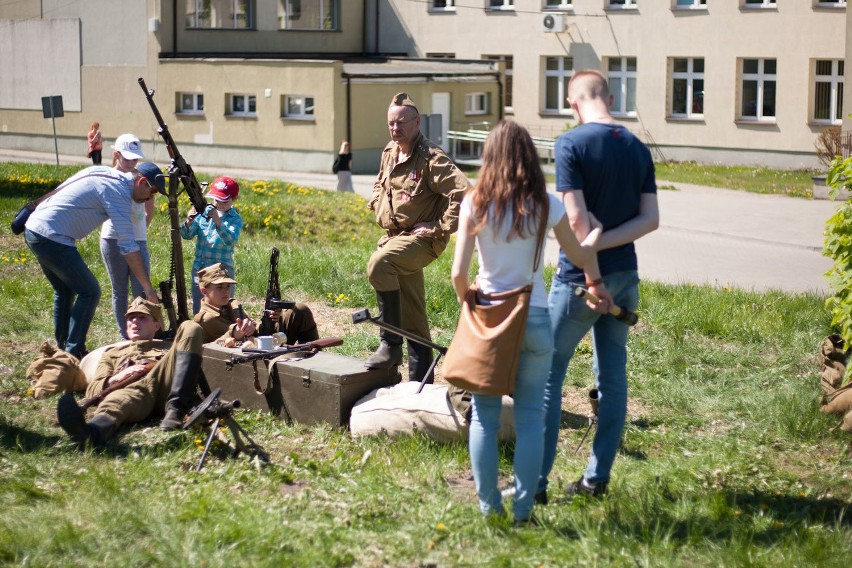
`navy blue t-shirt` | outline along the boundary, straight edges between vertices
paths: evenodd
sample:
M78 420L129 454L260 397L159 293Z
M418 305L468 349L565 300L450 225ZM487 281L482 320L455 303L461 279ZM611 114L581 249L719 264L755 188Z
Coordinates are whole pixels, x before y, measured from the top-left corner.
M598 123L588 123L581 125L558 137L555 144L556 184L557 191L582 190L587 207L601 222L605 231L616 227L638 215L640 208L640 197L642 193L657 193L653 161L649 150L639 139L622 126ZM637 261L633 242L598 252L598 261L602 275L627 270L637 270ZM574 282L584 279L584 273L570 262L561 250L557 278L564 282Z

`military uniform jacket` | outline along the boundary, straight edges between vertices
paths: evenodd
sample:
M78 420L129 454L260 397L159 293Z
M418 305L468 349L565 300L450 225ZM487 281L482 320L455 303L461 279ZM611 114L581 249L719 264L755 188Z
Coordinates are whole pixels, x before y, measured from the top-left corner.
M102 356L96 371L95 378L87 387L87 395L91 396L101 391L104 387L103 383L128 365L128 359L133 364L141 363L145 359L159 361L169 350L172 344L170 341L154 340L147 340L135 341L107 350Z
M240 314L240 310L239 303L233 298L229 300L229 304L221 308L217 308L202 300L199 312L194 316L193 320L201 326L203 331L204 342L208 343L233 337L233 332L236 327L236 319L239 317L248 317L245 313Z
M395 236L411 230L417 223L433 223L433 237L448 239L457 229L460 203L469 185L467 178L441 149L420 134L414 143L412 154L403 162L398 164L399 145L392 141L384 148L381 159L380 170L374 183L373 196L369 206L375 213L378 225L387 231L389 236Z

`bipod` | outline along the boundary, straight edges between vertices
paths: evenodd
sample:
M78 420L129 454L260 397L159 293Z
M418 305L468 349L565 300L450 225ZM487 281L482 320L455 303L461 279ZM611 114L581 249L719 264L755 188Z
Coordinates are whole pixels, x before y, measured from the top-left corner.
M590 414L588 416L588 426L574 453L576 455L581 448L593 426L597 425L599 409L599 402L600 394L597 388L592 388L588 393L591 410Z
M269 457L262 447L255 443L244 429L235 420L232 413L233 409L240 407L240 400L235 400L228 402L220 401L221 388L217 388L202 402L192 409L189 417L184 424L184 429L188 429L204 420L212 420L211 430L206 442L200 459L193 471L200 472L213 441L217 437L227 446L231 449L232 457L236 458L241 453L255 457L266 463L270 462ZM233 444L232 448L219 427L223 421L233 438Z
M433 359L431 364L420 383L417 393L422 391L429 377L433 376L435 368L440 358L447 353L447 348L417 335L413 334L394 325L388 324L381 320L381 314L375 317L371 317L368 309L363 309L352 314L352 320L353 324L361 323L368 321L387 331L394 333L414 342L437 351L439 353Z

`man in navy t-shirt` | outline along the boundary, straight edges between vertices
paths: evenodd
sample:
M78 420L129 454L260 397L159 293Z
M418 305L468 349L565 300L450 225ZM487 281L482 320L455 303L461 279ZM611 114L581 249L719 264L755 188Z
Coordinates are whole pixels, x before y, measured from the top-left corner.
M573 266L562 252L549 297L549 305L553 328L555 349L545 396L545 454L536 502L547 503L547 479L554 462L561 415L562 386L571 356L587 332L592 329L596 386L599 392L599 416L590 459L583 476L566 488L569 494L587 494L599 497L605 492L625 421L627 408L626 349L628 326L606 313L613 303L635 311L639 299L637 261L633 241L658 228L659 217L653 159L647 147L611 116L609 109L613 99L604 76L597 71L585 70L575 74L569 83L568 101L581 125L558 137L555 145L557 190L561 193L574 233L581 242L590 230L590 213L602 223L604 231L597 245L597 258L583 269ZM584 285L602 301L593 305L574 295L575 287Z

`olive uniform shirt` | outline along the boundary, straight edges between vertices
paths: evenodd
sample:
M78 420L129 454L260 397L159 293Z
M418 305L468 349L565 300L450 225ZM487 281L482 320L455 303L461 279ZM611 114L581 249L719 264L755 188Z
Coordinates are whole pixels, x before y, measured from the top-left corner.
M229 304L220 309L210 304L205 300L202 299L199 312L194 316L193 320L201 326L203 330L204 343L207 343L227 339L233 337L233 333L236 326L235 320L239 317L248 317L245 313L240 314L240 308L238 302L233 298L229 300Z
M369 206L376 214L376 222L388 233L379 242L379 247L394 236L408 232L417 224L427 222L433 225L432 237L448 242L450 235L457 230L460 204L464 194L470 184L465 176L440 147L429 141L421 133L415 141L411 155L403 162L398 164L399 145L392 141L383 149L379 172L373 188L373 196Z

